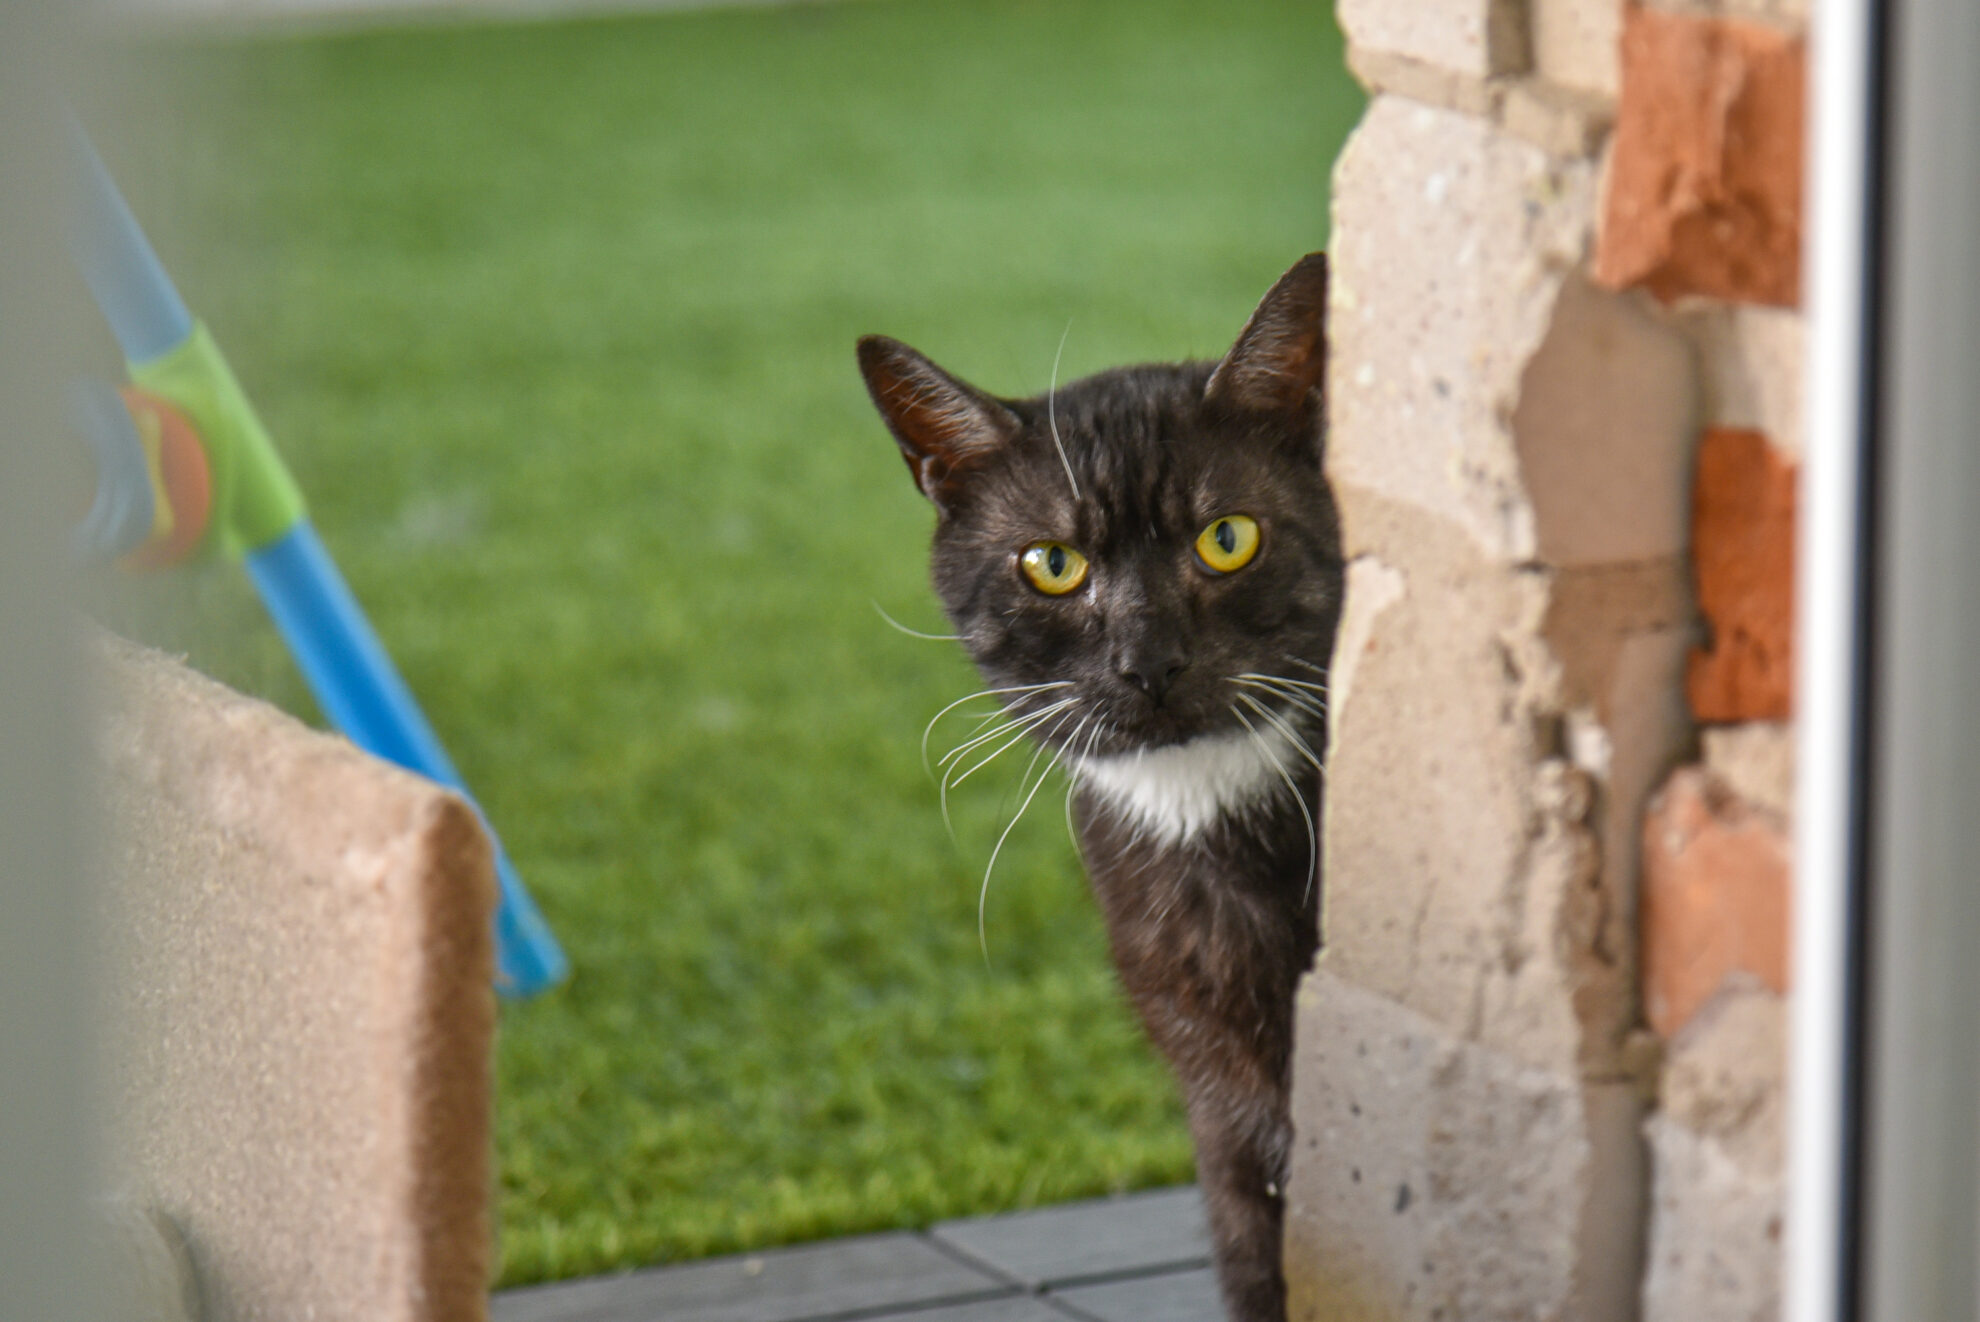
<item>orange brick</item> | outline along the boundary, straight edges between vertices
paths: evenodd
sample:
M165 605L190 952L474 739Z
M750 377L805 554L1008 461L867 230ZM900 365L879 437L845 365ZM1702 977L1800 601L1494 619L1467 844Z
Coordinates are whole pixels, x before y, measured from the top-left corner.
M1754 23L1632 8L1626 10L1621 47L1622 79L1611 163L1595 261L1595 278L1613 288L1641 286L1667 301L1685 293L1789 307L1799 299L1805 46L1801 39Z
M1798 466L1757 431L1713 427L1701 436L1694 479L1692 545L1700 608L1710 627L1710 647L1693 652L1687 669L1687 692L1695 717L1709 723L1788 719L1792 710L1794 579Z
M1643 996L1648 1023L1666 1040L1673 1038L1733 973L1746 973L1779 994L1787 992L1791 865L1790 847L1783 818L1740 798L1715 775L1698 766L1677 771L1653 800L1646 815L1640 913Z

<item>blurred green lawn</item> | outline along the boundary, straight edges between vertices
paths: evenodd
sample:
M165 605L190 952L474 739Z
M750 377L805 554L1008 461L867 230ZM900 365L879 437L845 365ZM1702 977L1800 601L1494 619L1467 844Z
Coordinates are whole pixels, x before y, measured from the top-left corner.
M297 471L320 528L570 952L577 974L565 989L503 1010L499 1062L500 1223L509 1284L1187 1180L1191 1156L1174 1091L1118 996L1052 787L1005 847L988 895L987 964L976 939L977 889L1023 762L1014 754L964 787L950 843L917 750L924 722L973 683L952 645L903 637L873 611L942 633L923 560L932 519L863 396L851 344L868 330L901 336L992 391L1040 390L1067 325L1062 378L1123 361L1219 354L1275 275L1326 237L1326 171L1358 107L1326 5L1185 0L899 0L498 27L146 43L130 64L137 125L110 153L189 298L214 328ZM237 571L224 567L144 583L134 626L237 685L315 715Z

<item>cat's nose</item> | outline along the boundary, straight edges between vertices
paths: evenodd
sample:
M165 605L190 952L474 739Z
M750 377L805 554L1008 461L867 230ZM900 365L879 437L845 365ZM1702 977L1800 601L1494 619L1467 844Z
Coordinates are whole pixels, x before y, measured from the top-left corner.
M1179 650L1172 647L1147 649L1121 657L1118 667L1120 677L1143 692L1157 705L1187 665L1187 659Z

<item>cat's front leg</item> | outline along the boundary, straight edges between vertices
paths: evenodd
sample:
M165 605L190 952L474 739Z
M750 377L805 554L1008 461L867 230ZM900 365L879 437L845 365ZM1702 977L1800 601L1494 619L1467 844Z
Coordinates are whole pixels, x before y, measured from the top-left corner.
M1266 1116L1247 1106L1247 1114L1236 1114L1213 1098L1193 1099L1189 1116L1196 1147L1198 1181L1206 1204L1220 1288L1230 1322L1285 1322L1286 1299L1281 1260L1284 1168L1289 1147L1288 1126L1282 1114Z

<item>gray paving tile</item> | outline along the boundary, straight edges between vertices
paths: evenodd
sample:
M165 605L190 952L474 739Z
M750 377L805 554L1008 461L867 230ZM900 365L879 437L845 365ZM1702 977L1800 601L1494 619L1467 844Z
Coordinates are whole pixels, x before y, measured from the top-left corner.
M1209 1262L1210 1249L1200 1196L1193 1186L1072 1204L1023 1213L950 1222L937 1226L930 1234L948 1246L1032 1288L1158 1269L1202 1266Z
M879 1314L892 1309L965 1302L1009 1293L1008 1285L951 1257L919 1235L901 1233L862 1237L619 1275L509 1291L493 1296L490 1322L802 1322ZM1023 1313L1007 1319L986 1318L983 1322L1029 1322Z
M1056 1297L1096 1322L1223 1322L1224 1316L1214 1273L1209 1267L1178 1272L1131 1278L1092 1285L1072 1287L1056 1292Z
M870 1322L1088 1322L1079 1315L1054 1306L1049 1297L1027 1294L1016 1294L997 1299L886 1315Z

